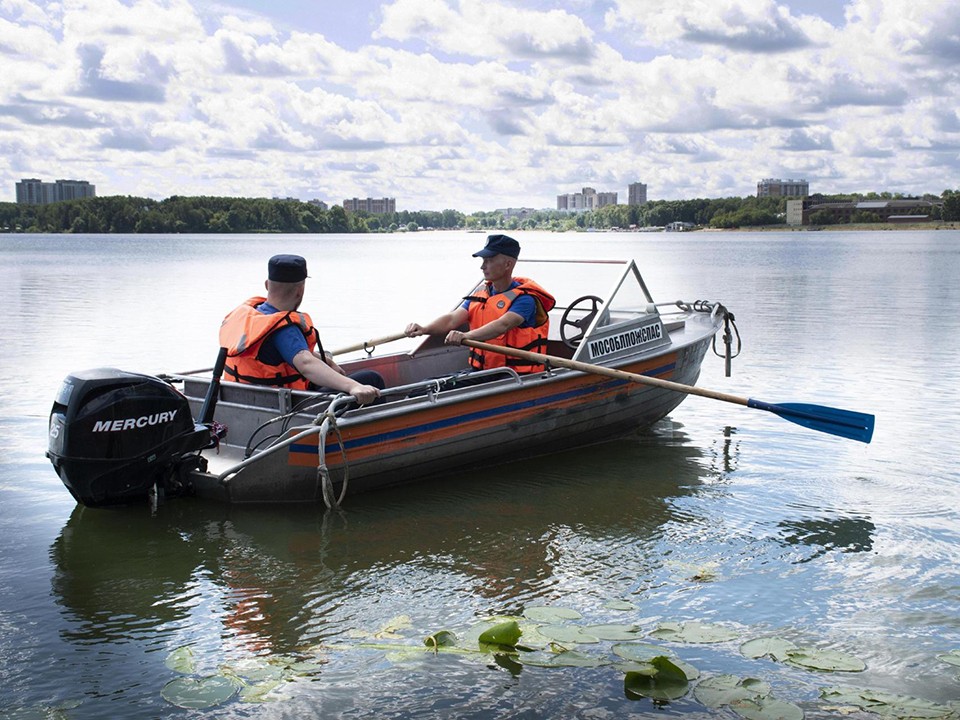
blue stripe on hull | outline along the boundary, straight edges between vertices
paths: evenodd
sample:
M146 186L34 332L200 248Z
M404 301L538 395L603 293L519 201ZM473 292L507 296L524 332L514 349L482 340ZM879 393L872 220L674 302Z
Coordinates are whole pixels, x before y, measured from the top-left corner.
M378 444L430 432L476 421L510 414L518 411L552 404L605 391L633 383L626 380L610 380L605 382L520 402L465 414L432 422L407 427L387 433L378 434L347 441L346 450ZM299 443L289 446L289 453L306 453L316 455L318 446ZM676 363L670 363L643 374L654 376L673 371ZM338 442L327 443L327 451L339 451L340 447Z

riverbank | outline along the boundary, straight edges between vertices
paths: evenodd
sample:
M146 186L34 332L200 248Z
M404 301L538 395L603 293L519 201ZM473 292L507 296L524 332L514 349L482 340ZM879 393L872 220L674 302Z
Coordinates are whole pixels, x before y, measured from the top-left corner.
M891 223L856 223L827 225L791 226L780 224L729 229L725 228L703 228L698 231L707 232L799 232L820 231L843 232L856 231L860 232L887 231L912 231L910 232L941 230L960 230L960 222L953 221L947 222Z

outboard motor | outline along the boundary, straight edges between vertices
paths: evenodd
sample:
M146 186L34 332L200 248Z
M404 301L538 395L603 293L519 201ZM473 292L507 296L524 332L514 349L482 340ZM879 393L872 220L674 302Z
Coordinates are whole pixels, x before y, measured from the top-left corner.
M178 473L181 465L190 459L192 468L200 461L199 452L213 443L210 429L193 421L186 398L166 382L153 376L130 373L111 368L101 368L69 374L62 383L51 411L49 423L48 456L63 483L79 503L93 507L121 504L147 498L154 488L173 494L183 491Z

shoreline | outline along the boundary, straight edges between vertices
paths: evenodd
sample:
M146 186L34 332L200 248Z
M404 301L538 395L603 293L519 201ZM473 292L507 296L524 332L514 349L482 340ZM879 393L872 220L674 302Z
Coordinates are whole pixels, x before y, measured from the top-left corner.
M800 232L823 231L829 232L876 231L914 231L960 230L960 221L949 221L947 222L892 223L859 223L828 225L804 226L772 225L762 226L730 228L703 228L689 232Z

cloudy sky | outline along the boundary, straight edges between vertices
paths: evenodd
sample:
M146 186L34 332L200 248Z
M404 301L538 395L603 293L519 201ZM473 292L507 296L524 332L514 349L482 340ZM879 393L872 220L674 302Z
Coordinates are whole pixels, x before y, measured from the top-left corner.
M15 182L24 177L86 179L96 184L98 195L135 195L160 199L175 195L288 196L337 202L349 197L396 197L398 210L455 208L467 212L511 206L555 207L556 195L589 186L625 197L628 182L646 182L650 200L751 195L761 178L805 178L814 192L934 192L960 187L960 14L955 0L343 0L64 0L0 0L0 201L14 201Z

